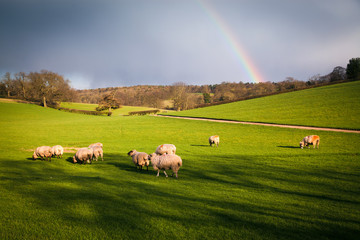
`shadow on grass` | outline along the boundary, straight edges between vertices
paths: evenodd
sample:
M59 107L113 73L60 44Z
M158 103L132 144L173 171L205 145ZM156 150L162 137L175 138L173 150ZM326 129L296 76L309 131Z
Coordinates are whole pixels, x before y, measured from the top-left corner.
M272 165L270 161L264 161L264 156L251 156L228 154L219 160L217 156L208 156L209 160L194 162L184 156L184 164L179 173L179 181L170 181L164 178L156 178L152 168L149 172L137 170L130 157L118 154L105 154L102 164L94 164L89 168L61 168L53 164L35 164L25 163L18 161L2 161L0 166L8 168L2 173L4 182L0 185L21 200L11 212L13 220L30 225L24 238L31 238L31 234L38 234L31 224L25 221L28 212L36 208L37 212L30 212L41 222L46 220L49 213L59 227L54 229L64 233L67 238L104 238L115 239L119 237L133 239L143 235L146 230L149 240L161 233L160 239L174 238L173 226L177 226L177 239L188 238L220 239L225 236L229 239L254 238L260 239L264 236L275 239L283 238L296 239L355 238L359 232L359 216L348 215L347 210L359 205L355 197L356 191L352 193L345 189L336 187L335 176L342 181L357 182L359 178L331 169L322 171L313 168L299 169L285 165ZM334 214L332 206L338 207ZM279 156L265 156L275 159ZM202 159L200 155L193 158ZM154 174L152 178L146 174ZM307 224L310 218L312 224ZM86 232L82 230L85 224ZM143 224L139 225L139 218Z
M300 149L300 147L296 146L276 146L280 148L294 149Z
M192 144L189 146L196 147L210 147L210 145L200 145Z

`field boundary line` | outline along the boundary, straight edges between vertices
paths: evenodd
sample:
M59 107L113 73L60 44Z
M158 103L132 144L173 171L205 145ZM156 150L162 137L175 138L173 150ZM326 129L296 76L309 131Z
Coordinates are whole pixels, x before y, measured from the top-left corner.
M191 117L174 116L170 115L169 115L154 115L152 116L161 117L173 118L182 119L193 120L208 121L212 122L231 123L237 124L256 125L265 126L280 127L285 128L302 129L311 130L328 131L339 132L352 133L356 133L360 134L360 130L339 129L337 128L316 127L307 126L279 124L269 123L249 122L243 121L230 120L216 119L207 118Z

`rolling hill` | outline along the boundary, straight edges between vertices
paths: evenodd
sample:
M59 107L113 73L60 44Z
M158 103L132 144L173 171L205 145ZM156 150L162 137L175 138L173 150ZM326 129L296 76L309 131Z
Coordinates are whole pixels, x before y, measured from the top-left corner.
M254 122L260 122L308 126L325 127L352 129L360 129L360 81L357 81L321 87L259 98L214 106L178 112L166 113L169 115L212 118Z

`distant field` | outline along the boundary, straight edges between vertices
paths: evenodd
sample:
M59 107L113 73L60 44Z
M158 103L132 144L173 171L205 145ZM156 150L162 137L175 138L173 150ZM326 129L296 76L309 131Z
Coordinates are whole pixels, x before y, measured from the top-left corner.
M0 239L302 239L357 239L360 233L360 134L321 132L314 131L161 118L146 116L112 117L77 114L43 108L36 105L0 102ZM183 158L183 166L179 172L179 179L165 178L162 172L159 178L151 167L148 172L136 170L127 153L132 149L152 153L159 144L172 143L177 146L177 154ZM59 144L69 149L86 146L97 141L104 143L104 161L86 165L74 164L70 161L74 152L66 152L63 159L54 159L50 162L31 159L32 151L38 146ZM298 145L300 140L308 134L319 134L321 138L320 149L300 149ZM218 148L208 146L208 137L215 134L220 135L220 144Z
M144 107L130 106L123 106L119 109L117 109L113 110L113 116L119 116L128 115L129 112L136 111L140 111L151 110L155 108ZM73 109L87 110L91 111L95 111L98 104L92 104L78 103L62 102L61 105L61 107Z
M205 117L209 118L259 122L300 125L310 126L340 128L360 129L360 81L352 82L310 89L249 100L202 108L185 111L168 113L167 114L171 115L197 117Z

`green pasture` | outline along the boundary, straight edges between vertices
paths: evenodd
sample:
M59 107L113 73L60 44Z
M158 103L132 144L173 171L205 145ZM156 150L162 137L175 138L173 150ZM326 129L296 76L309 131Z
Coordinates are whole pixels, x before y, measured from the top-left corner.
M202 117L220 119L225 119L242 121L274 123L322 127L356 129L360 129L360 81L357 81L310 89L260 98L220 105L179 112L165 113L171 115L195 117Z
M28 104L0 103L0 239L248 239L357 239L360 234L360 134L303 130L162 118L151 116L112 117L75 114ZM157 146L164 143L174 143L177 147L177 154L183 158L183 166L179 171L179 178L165 177L163 173L158 177L151 167L148 172L136 170L127 152L132 149L153 153ZM104 144L104 161L84 165L71 163L74 149L99 141ZM50 162L31 159L32 151L38 146L60 144L68 150L62 159L54 159ZM320 149L300 149L297 144L305 135L318 134L321 138ZM208 137L215 134L220 135L220 147L208 146Z
M122 107L118 109L112 110L113 114L111 115L116 116L121 116L128 115L129 112L137 111L141 111L152 110L155 108L144 107L132 106L122 106ZM94 104L76 103L66 102L62 102L61 105L61 107L73 109L85 110L92 111L96 111L96 107L98 107L98 104Z

